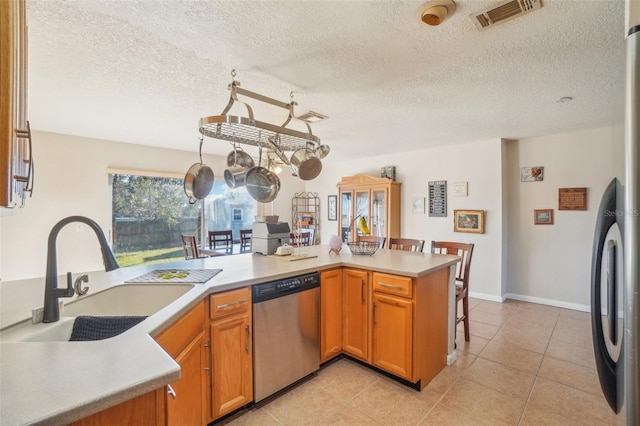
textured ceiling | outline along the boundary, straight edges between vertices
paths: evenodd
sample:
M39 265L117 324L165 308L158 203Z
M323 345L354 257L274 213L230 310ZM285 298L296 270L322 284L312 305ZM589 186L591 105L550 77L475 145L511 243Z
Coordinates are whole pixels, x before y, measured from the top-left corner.
M624 108L624 0L602 1L543 0L543 8L479 33L467 16L493 5L494 1L458 1L455 15L436 28L418 24L415 14L423 1L289 1L78 0L27 0L30 38L29 89L30 120L34 129L112 140L197 151L199 117L220 114L228 102L232 68L244 88L288 103L291 90L297 103L296 115L311 110L330 116L329 120L312 124L313 133L332 148L332 155L371 155L494 138L520 138L623 123ZM248 99L258 120L282 124L288 111ZM227 154L229 143L205 138L206 152ZM230 112L234 115L247 115L239 104ZM573 102L555 103L562 96L573 96Z

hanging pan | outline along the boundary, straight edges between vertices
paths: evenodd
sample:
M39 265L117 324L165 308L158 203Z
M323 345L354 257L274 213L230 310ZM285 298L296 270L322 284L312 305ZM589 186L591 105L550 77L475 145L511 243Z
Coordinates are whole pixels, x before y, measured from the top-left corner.
M259 152L259 161L258 165L253 167L246 172L246 188L251 197L259 202L266 203L273 201L277 196L280 189L280 181L277 175L266 168L261 166L262 145L260 145Z
M234 149L227 157L227 163L228 167L224 172L224 179L228 187L232 188L238 188L245 185L246 176L246 172L255 165L252 157L238 147L237 149L234 142Z
M202 162L202 148L203 138L200 138L200 145L199 153L200 157L200 163L193 164L188 170L184 179L184 191L189 199L189 204L195 204L196 200L203 199L207 197L211 191L214 183L214 175L213 170Z

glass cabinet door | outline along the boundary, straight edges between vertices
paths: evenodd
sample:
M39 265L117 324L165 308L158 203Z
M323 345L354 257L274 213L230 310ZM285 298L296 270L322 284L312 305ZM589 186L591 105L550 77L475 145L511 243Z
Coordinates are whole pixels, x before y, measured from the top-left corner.
M355 196L355 217L363 217L369 227L370 221L370 214L369 191L367 190L365 191L356 191ZM364 235L361 231L358 225L360 218L354 222L354 228L356 231L356 235Z
M372 190L372 204L371 221L368 222L370 231L372 236L381 237L386 236L386 224L387 220L386 213L387 209L386 200L386 189L381 189L379 190Z
M350 226L353 220L352 192L341 192L340 209L340 224L341 228L340 231L341 240L344 242L348 242L351 234L350 230Z

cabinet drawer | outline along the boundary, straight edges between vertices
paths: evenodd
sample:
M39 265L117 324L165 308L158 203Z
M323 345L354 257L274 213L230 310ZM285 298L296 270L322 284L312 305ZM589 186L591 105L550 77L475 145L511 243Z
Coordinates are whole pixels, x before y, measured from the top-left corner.
M251 293L249 287L239 289L212 295L210 301L210 318L212 319L222 317L230 314L241 313L249 311L251 307Z
M413 278L394 275L379 273L375 273L373 273L373 291L380 292L411 298L413 295Z
M155 339L161 347L175 359L187 346L194 338L199 333L205 329L205 301L203 300L188 312L181 317L172 325L159 334Z

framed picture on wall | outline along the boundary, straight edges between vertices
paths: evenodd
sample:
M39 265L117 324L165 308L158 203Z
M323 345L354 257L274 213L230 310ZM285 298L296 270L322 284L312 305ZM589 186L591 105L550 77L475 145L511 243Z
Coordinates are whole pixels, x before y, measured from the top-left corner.
M484 210L454 210L454 232L480 233L484 233Z
M328 215L328 220L331 221L337 221L337 195L329 195L328 198L328 209L327 207Z
M521 182L535 182L544 180L544 167L540 166L534 167L521 167Z
M553 224L553 209L535 209L534 212L534 225L548 225Z

